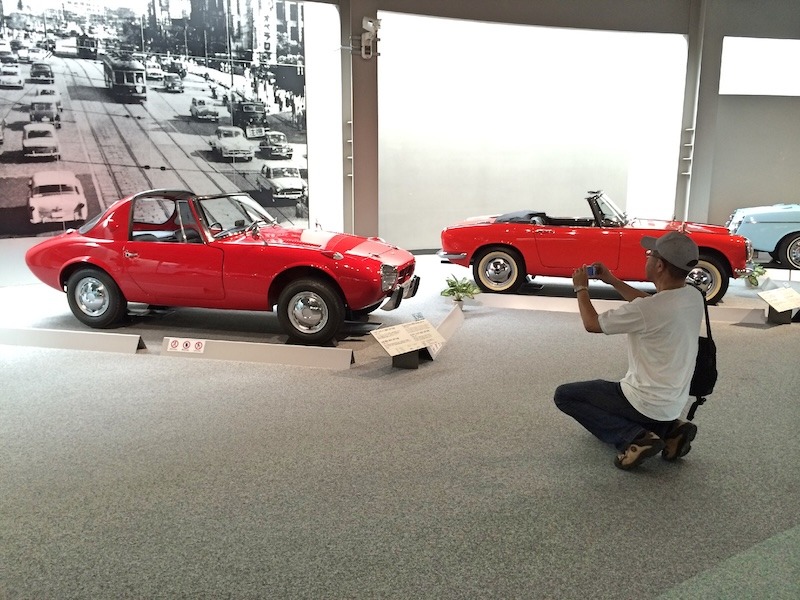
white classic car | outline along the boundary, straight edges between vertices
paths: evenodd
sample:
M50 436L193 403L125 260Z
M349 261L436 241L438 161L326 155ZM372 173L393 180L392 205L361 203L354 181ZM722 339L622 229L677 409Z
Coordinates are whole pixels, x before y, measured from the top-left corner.
M199 120L211 120L215 122L219 120L219 112L212 99L201 97L194 97L191 102L190 113L193 118Z
M256 178L256 183L259 190L267 193L271 201L282 200L291 200L296 203L301 203L307 199L307 185L300 172L299 168L295 167L264 165Z
M768 253L774 261L778 262L783 267L789 269L800 269L800 204L775 204L775 205L738 208L729 218L727 224L730 233L744 236L750 240L754 250L758 253Z
M43 171L34 173L29 182L29 192L28 205L30 212L30 222L34 224L57 221L61 222L84 221L87 217L87 201L84 195L81 184L75 175L68 171L57 170L53 171Z
M225 159L229 158L250 161L254 158L255 150L254 145L248 141L242 129L234 126L218 126L214 136L208 141L212 148L221 158Z
M19 64L11 63L4 63L0 69L0 87L6 87L23 88L24 86L25 80L21 74Z
M22 140L23 154L25 158L55 158L56 160L60 158L60 150L58 138L56 130L53 124L47 123L30 123L23 126L23 135Z

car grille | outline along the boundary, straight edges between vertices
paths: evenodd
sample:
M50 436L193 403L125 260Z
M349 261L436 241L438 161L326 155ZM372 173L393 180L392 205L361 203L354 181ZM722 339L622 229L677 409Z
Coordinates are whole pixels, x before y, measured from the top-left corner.
M284 189L279 191L274 194L277 197L281 198L285 198L296 199L301 197L304 195L302 189Z
M40 148L32 148L26 149L24 153L29 156L46 155L52 155L58 152L56 148L44 148L38 147Z
M398 270L398 283L402 284L409 280L413 276L414 270L414 264L410 263L403 267Z

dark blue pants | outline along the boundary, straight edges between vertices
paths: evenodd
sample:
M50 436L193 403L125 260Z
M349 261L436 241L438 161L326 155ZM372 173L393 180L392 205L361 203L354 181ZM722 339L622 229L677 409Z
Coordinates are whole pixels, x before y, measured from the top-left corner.
M643 415L633 408L625 397L618 382L599 380L588 381L562 384L555 391L554 400L557 407L563 412L571 416L601 441L614 445L617 450L621 452L632 442L650 430L663 439L673 426L674 421L657 421Z

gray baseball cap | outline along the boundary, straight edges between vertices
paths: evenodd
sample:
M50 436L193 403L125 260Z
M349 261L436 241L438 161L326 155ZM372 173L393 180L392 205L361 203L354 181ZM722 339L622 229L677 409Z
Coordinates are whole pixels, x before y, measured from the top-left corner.
M660 237L644 236L641 240L641 246L646 249L653 251L661 258L673 265L681 269L689 271L697 264L699 256L698 248L694 241L686 234L676 231L671 231Z

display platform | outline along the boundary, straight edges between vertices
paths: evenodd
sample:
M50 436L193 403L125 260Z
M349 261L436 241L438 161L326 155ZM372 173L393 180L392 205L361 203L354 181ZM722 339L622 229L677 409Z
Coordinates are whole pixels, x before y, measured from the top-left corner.
M304 356L296 361L288 357L314 353L293 350L280 330L275 313L208 310L187 308L171 309L154 313L132 311L128 322L119 328L101 332L82 325L72 314L63 293L48 287L36 280L24 264L24 253L31 241L2 240L4 259L0 269L0 329L6 329L0 343L39 345L55 348L89 349L115 351L103 346L115 336L122 336L125 347L138 353L165 354L165 338L201 340L212 342L206 358L265 361L286 364L321 366L327 362ZM447 276L472 277L471 270L441 261L435 254L417 255L417 273L422 278L418 296L403 302L395 311L374 311L368 323L354 323L342 333L335 349L343 352L333 361L338 369L354 360L382 358L386 355L368 332L374 328L396 325L424 318L436 326L442 324L452 308L452 300L439 296ZM523 310L577 313L578 309L569 279L538 277L514 295L481 294L466 302L469 311ZM748 326L772 326L767 319L767 304L757 295L763 288L750 286L741 280L733 280L722 302L710 308L711 321L738 323ZM606 310L622 302L611 287L598 282L590 282L590 293L598 310ZM778 269L768 269L768 276L772 284L800 290L799 273ZM652 284L635 284L647 291L654 291ZM270 347L256 351L259 346L274 346L275 352Z

